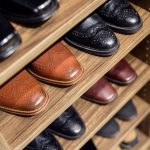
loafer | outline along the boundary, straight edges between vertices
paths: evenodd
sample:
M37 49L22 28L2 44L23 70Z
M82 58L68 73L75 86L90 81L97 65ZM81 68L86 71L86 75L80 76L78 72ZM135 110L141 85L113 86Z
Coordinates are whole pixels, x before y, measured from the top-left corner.
M42 133L37 136L28 146L23 149L25 150L63 150L62 147L56 139L51 133L49 129L45 129Z
M115 53L119 46L119 43L115 35L111 30L99 16L95 13L88 17L78 25L65 36L65 41L69 44L80 50L81 50L90 54L101 56L107 56L111 55Z
M120 85L127 85L134 82L137 77L137 75L135 71L133 69L128 63L125 59L123 59L117 64L109 71L108 72L106 75L107 79L110 81Z
M137 32L142 26L143 23L138 13L132 6L128 1L129 0L107 0L103 5L98 8L96 12L97 12L102 19L111 27L116 31L122 33L129 34Z
M32 116L40 113L44 110L48 103L48 96L47 94L42 88L36 79L33 78L26 70L23 71L17 75L7 83L3 86L0 89L0 110L8 112L14 114L22 116Z
M109 122L104 125L97 133L96 135L100 136L105 137L111 138L116 136L119 132L120 130L120 126L119 125L113 117Z
M33 1L25 0L22 1L18 0L7 0L5 1L1 1L0 4L0 12L2 13L10 19L16 22L22 23L25 24L35 24L40 23L49 19L58 8L59 5L58 4L57 0L31 0Z
M92 140L90 140L79 150L97 150Z
M66 111L59 116L52 124L48 127L51 131L53 133L64 138L73 140L79 138L84 134L85 130L85 126L81 118L77 112L73 107L69 107Z
M62 44L60 43L58 43L52 47L42 55L34 61L34 62L30 64L29 69L29 70L31 73L33 75L38 79L41 81L52 84L67 86L74 84L80 80L83 74L83 68L72 53Z
M128 121L132 120L137 116L137 112L136 108L131 100L122 108L121 109L116 115L116 117L120 119L121 120Z
M83 94L82 98L83 98L92 102L94 102L100 104L107 104L113 101L117 98L117 93L116 91L112 86L107 80L107 79L103 77L97 81L90 89Z
M134 130L131 132L130 133L123 141L122 143L121 141L120 147L123 149L130 149L134 147L136 145L137 145L140 139L139 135L137 134L136 130Z
M0 31L0 61L5 59L14 53L19 45L20 45L21 41L19 34L17 32L7 19L1 15L0 16L0 26L1 24Z

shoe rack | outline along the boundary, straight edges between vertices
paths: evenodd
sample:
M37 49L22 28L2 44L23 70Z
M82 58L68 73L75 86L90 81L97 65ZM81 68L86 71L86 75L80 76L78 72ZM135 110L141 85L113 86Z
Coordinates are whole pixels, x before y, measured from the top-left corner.
M86 133L79 140L70 141L57 137L65 150L78 150L91 138L96 139L95 134L106 122L116 114L119 109L129 101L150 79L150 66L141 61L128 53L150 33L150 13L147 11L137 6L134 6L142 18L144 23L142 29L135 34L129 35L116 34L120 42L120 47L117 53L109 57L98 57L84 53L67 45L62 40L61 42L67 46L75 55L84 68L85 72L81 80L76 84L70 87L64 88L60 88L51 86L41 83L49 95L50 103L44 112L36 116L26 118L13 115L0 111L0 150L21 150L28 144L66 109L72 105L74 105L77 110L80 114L84 121L86 126ZM61 37L68 31L102 4L105 0L60 0L60 8L50 20L39 27L33 28L23 27L19 25L15 25L21 36L22 40L22 44L15 54L6 60L0 63L0 86L6 82L14 75L50 46L54 44L57 40L61 40ZM119 95L116 101L106 106L100 106L81 99L80 96L89 88L101 77L106 73L118 62L126 56L127 60L136 71L138 75L137 81L127 86L122 87L114 85L117 90ZM134 97L134 102L138 109L138 115L136 119L129 124L120 122L122 130L116 139L112 139L115 146L119 143L118 139L122 139L126 135L126 131L129 131L138 125L146 116L150 111L150 106L139 97ZM111 147L111 141L104 140L103 145L107 150L109 150L108 145ZM148 137L141 133L141 134L144 139L142 142L147 145ZM93 140L101 143L101 139L97 140Z

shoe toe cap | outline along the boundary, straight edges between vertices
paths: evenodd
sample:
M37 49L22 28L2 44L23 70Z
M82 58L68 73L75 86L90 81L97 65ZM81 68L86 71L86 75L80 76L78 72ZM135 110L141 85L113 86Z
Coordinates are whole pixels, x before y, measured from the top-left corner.
M84 133L85 132L85 128L84 124L81 119L82 118L77 117L79 116L74 116L74 117L69 119L64 126L65 131L67 131L66 134L72 138L76 139L77 138L81 137Z
M106 29L107 30L103 30L98 33L94 38L92 42L95 48L99 49L103 51L109 52L117 50L118 46L119 48L119 43L114 33L110 30Z

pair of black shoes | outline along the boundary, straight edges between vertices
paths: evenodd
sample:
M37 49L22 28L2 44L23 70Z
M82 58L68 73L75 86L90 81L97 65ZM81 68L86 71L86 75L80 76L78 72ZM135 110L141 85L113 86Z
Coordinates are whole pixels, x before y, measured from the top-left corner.
M113 137L118 134L120 130L120 126L119 125L113 117L109 122L104 125L97 133L97 135L104 137ZM136 108L135 107L132 101L130 101L114 116L117 118L121 120L128 121L129 121L135 118L137 114Z
M62 150L62 148L61 146L52 134L53 133L59 136L67 139L71 139L71 140L79 138L83 135L85 131L85 127L83 122L79 115L73 107L70 107L61 115L45 130L29 144L25 149L26 150L38 150L36 149L43 150Z
M0 13L3 15L0 15L0 22L1 26L0 31L0 60L2 60L8 57L13 54L16 50L16 48L20 45L21 41L21 39L19 35L12 25L10 23L5 17L6 17L11 20L22 24L38 24L43 22L49 19L58 7L59 6L57 0L12 0L2 0L0 3Z
M142 21L140 17L134 8L129 4L128 0L107 0L101 7L97 9L95 13L91 15L74 28L74 29L67 34L65 38L66 42L82 51L95 55L102 56L107 56L111 55L116 52L116 51L119 47L119 42L117 38L111 29L112 27L115 31L128 34L134 33L140 29L142 25Z

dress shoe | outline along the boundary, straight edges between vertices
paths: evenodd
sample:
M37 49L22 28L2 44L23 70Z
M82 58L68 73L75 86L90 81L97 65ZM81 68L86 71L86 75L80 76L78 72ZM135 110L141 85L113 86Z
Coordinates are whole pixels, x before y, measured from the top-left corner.
M48 127L51 131L53 133L64 138L73 140L74 139L80 138L84 133L85 131L85 127L83 122L79 115L73 107L69 107L66 111L59 116L52 124Z
M133 131L129 133L129 134L123 141L120 145L121 148L124 149L131 149L132 148L139 142L140 138L136 131L137 130L133 130Z
M9 22L9 21L5 19L1 14L0 16L0 61L8 57L13 54L16 50L16 49L19 45L21 41L20 37L17 32Z
M79 150L97 150L92 140L90 140Z
M45 129L42 133L35 138L28 146L23 149L26 150L63 150L61 145L60 145L56 139L51 133L49 130L50 129Z
M133 69L128 63L125 59L122 59L119 63L112 68L106 75L107 78L111 81L117 84L122 85L126 85L131 83L136 80L137 75L135 71Z
M105 137L111 138L116 136L119 132L120 130L120 126L119 125L113 117L109 122L104 125L97 133L96 135L100 136Z
M70 44L78 49L91 54L101 56L108 56L113 54L114 53L115 53L119 46L119 43L115 35L111 30L103 21L97 14L93 14L87 18L78 25L71 31L65 36L65 39L68 44Z
M28 72L24 71L23 71L17 75L7 83L3 86L0 89L0 109L7 112L23 116L30 116L35 115L43 111L47 105L48 103L48 97L46 93L41 87L37 81L37 80L32 77Z
M142 21L138 13L132 6L128 1L129 0L107 0L101 7L97 9L97 12L99 15L107 24L118 32L128 34L134 33L138 31L142 26Z
M47 20L51 17L58 7L58 3L57 0L5 0L0 2L0 12L2 13L9 18L14 21L21 23L29 24L33 24L40 23Z
M135 106L134 105L132 101L129 101L116 115L116 117L122 120L126 121L134 119L137 115L137 111Z
M97 81L88 91L84 93L82 97L85 99L89 100L96 103L103 104L107 104L113 101L117 98L117 94L115 89L112 86L107 80L107 79L103 77Z
M53 84L66 86L74 84L80 80L83 74L83 69L75 57L63 44L59 43L55 45L42 55L38 58L32 63L31 64L29 68L29 71L38 79L45 82Z

